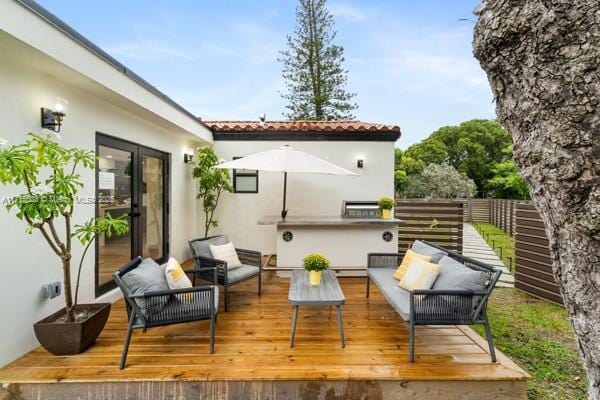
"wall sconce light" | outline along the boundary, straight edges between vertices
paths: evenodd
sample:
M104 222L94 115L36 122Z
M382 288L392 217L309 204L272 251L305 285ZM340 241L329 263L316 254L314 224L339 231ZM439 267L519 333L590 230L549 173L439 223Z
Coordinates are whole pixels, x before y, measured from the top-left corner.
M64 111L65 109L66 100L58 98L53 110L47 108L41 107L41 124L42 128L51 130L57 133L60 132L63 120L66 115Z
M362 159L357 159L357 167L359 168L363 168L364 164L364 160Z
M185 155L184 153L184 163L188 164L193 162L193 154L186 153Z

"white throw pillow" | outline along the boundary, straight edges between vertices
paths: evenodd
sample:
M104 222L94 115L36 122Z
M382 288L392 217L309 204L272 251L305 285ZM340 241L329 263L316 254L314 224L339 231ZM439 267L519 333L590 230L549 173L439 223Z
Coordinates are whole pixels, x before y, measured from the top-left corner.
M410 265L399 284L399 286L409 291L416 290L426 290L431 289L440 271L440 266L429 262L422 259L416 258Z
M222 245L214 245L210 244L210 250L213 257L215 259L227 262L228 269L238 268L242 266L242 264L238 257L236 252L235 247L232 242Z
M180 264L172 257L170 257L166 265L165 272L167 283L170 289L177 289L190 288L193 286L189 278L188 278Z

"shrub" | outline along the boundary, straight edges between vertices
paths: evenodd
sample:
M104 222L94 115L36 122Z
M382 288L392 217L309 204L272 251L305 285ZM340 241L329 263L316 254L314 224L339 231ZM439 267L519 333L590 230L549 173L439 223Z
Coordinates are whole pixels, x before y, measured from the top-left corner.
M304 268L308 271L322 271L328 269L330 266L330 261L324 256L320 254L316 253L312 253L303 258L303 264Z
M394 199L387 197L381 197L378 201L379 208L383 210L391 210L393 207L395 203Z

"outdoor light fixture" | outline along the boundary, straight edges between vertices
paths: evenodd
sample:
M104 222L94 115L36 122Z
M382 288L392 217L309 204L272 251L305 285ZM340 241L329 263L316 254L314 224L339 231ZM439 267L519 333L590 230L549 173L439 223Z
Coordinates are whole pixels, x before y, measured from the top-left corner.
M357 159L357 167L359 168L363 168L364 164L364 160L362 159Z
M192 163L193 158L193 154L186 153L185 155L184 153L184 163L188 164L191 163Z
M41 110L41 122L42 128L48 129L53 131L57 133L60 132L63 120L66 115L65 112L65 108L66 100L57 97L57 102L54 107L54 110L42 107Z

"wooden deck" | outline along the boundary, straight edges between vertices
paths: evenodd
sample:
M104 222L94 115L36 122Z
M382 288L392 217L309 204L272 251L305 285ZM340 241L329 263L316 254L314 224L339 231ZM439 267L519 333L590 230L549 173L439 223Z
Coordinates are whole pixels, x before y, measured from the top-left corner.
M209 323L204 321L134 332L126 370L117 369L127 323L123 301L114 305L106 328L93 346L80 356L52 356L40 347L0 370L0 383L9 383L8 389L17 399L157 399L321 399L516 399L525 398L527 374L500 352L497 363L491 363L485 341L467 327L418 327L416 338L416 363L408 363L408 328L373 285L370 299L365 299L365 278L340 278L347 301L343 307L346 348L340 348L335 309L301 307L294 349L289 348L292 309L287 299L289 281L265 272L262 297L257 297L255 280L233 288L230 293L230 312L219 314L216 332L216 353L208 354Z

